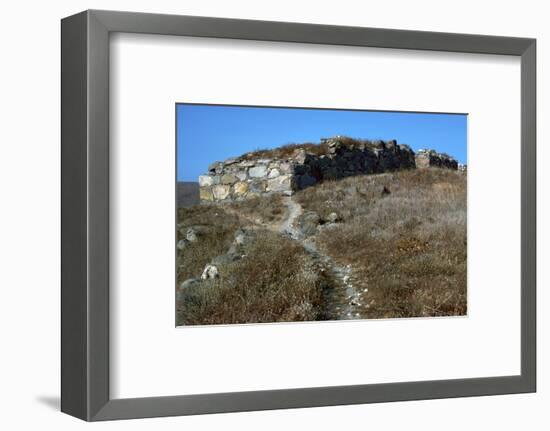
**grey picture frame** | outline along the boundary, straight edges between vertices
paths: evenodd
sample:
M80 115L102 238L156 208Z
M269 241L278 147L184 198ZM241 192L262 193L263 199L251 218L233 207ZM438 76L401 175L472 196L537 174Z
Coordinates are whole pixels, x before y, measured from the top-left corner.
M290 23L90 10L62 19L61 24L61 163L62 167L61 248L61 411L88 421L291 408L535 392L536 388L536 39ZM121 32L302 43L509 55L521 58L521 374L509 376L292 389L125 399L111 399L109 389L109 35L113 32Z

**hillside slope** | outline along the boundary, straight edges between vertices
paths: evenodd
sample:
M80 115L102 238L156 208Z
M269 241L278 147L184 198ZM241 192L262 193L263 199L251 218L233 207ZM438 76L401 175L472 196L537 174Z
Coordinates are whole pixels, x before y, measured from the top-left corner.
M394 173L352 177L337 181L328 181L297 193L291 197L274 195L236 202L203 204L178 210L178 324L246 323L261 322L462 315L466 313L466 176L460 172L444 169L421 169ZM216 274L204 274L209 264L215 267Z

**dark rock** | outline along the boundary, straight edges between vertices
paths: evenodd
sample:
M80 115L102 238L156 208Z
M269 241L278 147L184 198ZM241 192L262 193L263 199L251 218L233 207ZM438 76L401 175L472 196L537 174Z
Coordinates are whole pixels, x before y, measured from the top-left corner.
M313 185L318 181L312 176L306 174L299 177L298 178L298 188L303 189Z

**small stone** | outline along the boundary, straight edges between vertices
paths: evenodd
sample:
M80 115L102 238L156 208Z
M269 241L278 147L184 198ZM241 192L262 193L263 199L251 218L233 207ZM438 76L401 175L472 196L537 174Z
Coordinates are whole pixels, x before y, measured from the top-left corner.
M337 213L336 212L332 212L328 215L327 220L328 222L333 223L337 222L339 219L339 217Z
M178 250L182 250L185 249L189 242L185 239L184 239L177 241L177 248Z
M246 232L241 229L240 229L236 231L235 236L235 243L239 245L241 245L245 244L247 237L247 236Z
M193 242L197 240L197 233L195 229L191 227L192 228L188 228L186 234L186 240L190 242Z
M209 264L207 265L206 265L202 273L201 278L203 280L218 278L219 276L219 272L217 267L213 265Z
M312 211L307 211L298 218L299 228L300 232L306 236L310 236L316 233L320 221L320 217L316 212Z

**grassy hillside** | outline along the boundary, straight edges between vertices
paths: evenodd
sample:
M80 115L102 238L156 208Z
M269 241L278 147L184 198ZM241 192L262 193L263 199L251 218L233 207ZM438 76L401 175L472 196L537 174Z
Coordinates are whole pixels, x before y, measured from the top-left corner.
M317 241L325 252L341 263L351 265L358 290L363 291L360 310L361 316L369 318L460 315L466 314L466 254L467 222L466 175L452 170L430 168L367 176L349 178L336 182L328 182L299 193L294 197L303 207L316 212L323 218L335 211L342 221L317 234Z
M202 204L178 209L177 324L214 324L319 320L350 318L379 318L462 315L466 313L466 175L452 170L430 168L375 175L359 176L320 184L297 193L292 198L274 195L238 202ZM216 266L216 276L202 280L201 275L210 263Z
M315 263L301 245L267 228L280 220L284 213L279 194L235 203L202 205L178 209L178 241L183 241L190 226L199 232L197 240L188 244L184 250L179 250L177 260L177 275L178 287L186 280L199 278L203 269L210 262L214 261L220 273L219 277L202 281L178 290L177 325L248 323L290 321L326 320L325 301L326 291L332 283L327 276L318 270ZM245 239L240 242L236 241L243 232Z

